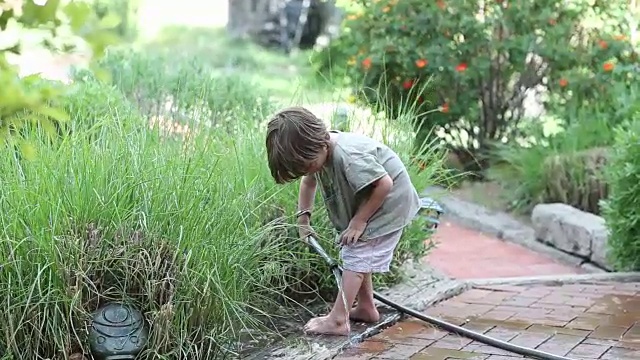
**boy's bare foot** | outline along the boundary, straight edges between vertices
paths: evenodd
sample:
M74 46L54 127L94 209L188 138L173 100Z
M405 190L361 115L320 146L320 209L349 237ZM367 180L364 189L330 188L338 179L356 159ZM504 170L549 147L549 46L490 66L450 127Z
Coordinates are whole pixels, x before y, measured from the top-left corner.
M378 310L375 306L369 307L361 306L357 306L351 309L350 314L350 320L356 322L371 323L375 323L379 321L380 317Z
M336 335L349 335L350 329L349 323L344 321L340 322L336 321L327 315L328 316L317 317L310 320L304 327L304 332L308 334Z

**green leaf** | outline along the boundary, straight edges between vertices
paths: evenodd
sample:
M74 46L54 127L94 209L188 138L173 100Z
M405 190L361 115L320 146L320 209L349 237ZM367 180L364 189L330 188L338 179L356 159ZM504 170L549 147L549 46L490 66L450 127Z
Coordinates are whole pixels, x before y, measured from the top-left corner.
M112 29L118 26L121 22L121 18L116 14L112 12L110 12L100 20L99 26L103 29Z
M78 32L86 23L90 17L92 13L91 7L87 3L71 2L63 8L63 13L70 18L70 26L74 32Z

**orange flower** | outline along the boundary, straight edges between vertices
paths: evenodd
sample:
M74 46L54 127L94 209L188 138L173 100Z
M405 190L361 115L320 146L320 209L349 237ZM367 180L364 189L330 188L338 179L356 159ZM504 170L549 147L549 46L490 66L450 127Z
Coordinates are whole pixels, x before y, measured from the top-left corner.
M445 102L444 104L439 107L439 111L441 111L443 113L448 113L449 111L449 104Z
M389 6L385 6L382 10L384 13L388 13L390 11L390 7Z
M559 81L559 85L562 87L566 87L568 85L568 81L566 79L562 78Z
M607 49L608 45L608 43L607 42L603 40L599 40L599 45L601 49Z
M613 38L618 41L623 41L627 39L628 38L624 35L620 34L621 35L617 35Z
M409 79L403 82L403 85L402 85L405 90L409 90L412 86L413 88L413 80Z
M458 72L463 72L468 68L467 64L463 62L463 63L458 64L455 69Z
M371 66L372 61L371 60L371 59L367 57L362 61L362 65L365 70L369 70Z
M349 20L355 20L359 17L358 16L354 14L350 14L347 18Z
M446 8L446 4L445 4L444 0L439 0L437 1L437 5L440 9L444 10Z
M426 66L428 63L429 62L425 59L419 59L415 61L415 63L418 68L422 68Z
M603 65L603 70L607 72L608 72L612 71L615 67L615 64L611 62L605 62Z

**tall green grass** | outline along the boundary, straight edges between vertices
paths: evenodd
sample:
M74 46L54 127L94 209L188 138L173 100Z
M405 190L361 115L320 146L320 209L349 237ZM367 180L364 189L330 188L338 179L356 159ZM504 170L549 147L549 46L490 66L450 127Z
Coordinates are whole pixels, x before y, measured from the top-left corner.
M273 331L272 322L279 306L301 307L300 300L332 293L335 286L326 265L297 240L293 217L297 200L297 184L276 187L265 164L263 121L274 108L259 85L237 75L226 75L190 59L162 57L128 51L108 54L102 65L113 73L113 87L98 82L88 73L79 72L62 105L72 116L72 121L61 129L61 137L51 140L38 128L26 134L38 146L39 154L34 161L23 160L10 148L0 148L0 260L3 265L0 274L0 329L12 359L67 359L72 353L88 353L87 335L91 312L108 301L123 301L135 304L143 311L151 324L151 337L142 359L210 359L236 352L246 330ZM409 160L415 136L411 124L411 113L395 120L371 120L384 129L384 140L403 156L418 189L426 187L439 175L441 160L436 150L421 155L428 165L422 170ZM425 255L423 224L417 221L405 237L396 256L392 273L376 280L383 285L397 281L402 260ZM334 237L326 216L320 211L314 224L328 250L335 256L337 251L329 245ZM179 122L190 130L172 131L150 128L150 121Z

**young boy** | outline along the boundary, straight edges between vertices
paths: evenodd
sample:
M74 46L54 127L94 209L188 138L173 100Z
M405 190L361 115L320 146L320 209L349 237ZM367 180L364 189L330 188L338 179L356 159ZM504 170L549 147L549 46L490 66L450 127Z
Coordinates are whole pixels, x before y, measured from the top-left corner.
M311 212L317 185L320 185L325 205L332 223L339 233L337 241L341 247L341 257L343 269L343 284L332 309L328 315L311 319L304 327L305 333L336 335L348 335L350 331L349 319L364 322L378 322L379 314L374 303L372 281L372 273L388 272L390 263L404 227L408 225L416 215L420 206L419 196L402 162L393 150L379 142L362 135L327 130L323 122L303 107L291 107L280 111L269 121L266 139L269 168L276 182L282 184L301 178L297 213L300 235L304 239L314 231L310 226ZM350 309L357 297L357 307Z

